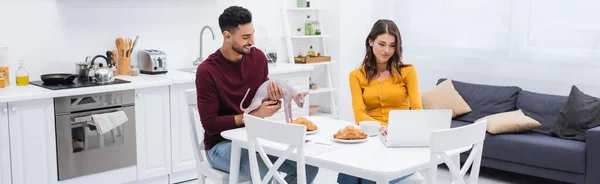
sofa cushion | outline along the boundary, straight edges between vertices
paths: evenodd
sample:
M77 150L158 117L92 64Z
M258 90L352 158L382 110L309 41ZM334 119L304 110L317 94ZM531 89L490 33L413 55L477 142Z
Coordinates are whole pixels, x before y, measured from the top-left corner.
M516 108L521 109L524 114L536 120L542 125L532 130L532 131L540 133L547 135L551 135L551 128L554 123L556 118L560 111L565 105L567 101L568 97L566 96L562 96L546 94L537 93L524 90L519 92L516 104Z
M520 110L516 110L514 111L510 111L486 116L477 120L476 123L485 119L487 120L487 132L492 134L513 133L517 133L522 132L529 131L541 125L539 122L527 116Z
M585 173L585 142L563 139L533 132L527 132L527 133L487 135L484 144L483 157L492 158L512 162L525 164L534 166L571 172L578 173Z
M454 128L463 126L471 124L473 122L468 122L457 120L452 120L451 123L451 128Z
M585 134L587 130L595 127L600 126L600 98L594 97L584 93L575 86L573 85L566 105L559 113L551 129L551 132L562 138L581 141L585 141Z
M452 83L452 80L447 80L430 89L426 91L421 94L422 104L424 109L448 109L452 110L452 118L472 111L468 105L460 95L455 89Z
M473 111L455 118L457 120L472 122L485 116L509 111L516 110L516 102L517 96L521 88L514 86L498 86L468 83L452 80L453 85L457 91L470 107ZM438 80L438 84L446 80L447 79L443 78Z

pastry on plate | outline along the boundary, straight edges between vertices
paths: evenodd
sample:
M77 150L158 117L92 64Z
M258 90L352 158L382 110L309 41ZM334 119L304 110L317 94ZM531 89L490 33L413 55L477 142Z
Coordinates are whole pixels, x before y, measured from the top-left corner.
M340 129L339 131L334 134L334 138L338 139L349 140L354 140L363 139L367 138L367 134L360 129L355 127L356 126L349 125L344 128L345 129Z
M305 125L306 127L306 131L312 131L317 130L317 126L311 121L303 117L299 117L294 120L291 121L292 124L296 124Z

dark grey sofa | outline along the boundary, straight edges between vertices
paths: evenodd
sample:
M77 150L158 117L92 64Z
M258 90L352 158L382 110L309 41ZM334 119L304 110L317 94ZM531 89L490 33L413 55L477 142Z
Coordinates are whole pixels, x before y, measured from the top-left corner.
M469 83L452 80L454 87L471 108L472 112L453 118L452 127L458 127L473 123L476 120L488 115L520 109L528 116L539 122L543 125L531 131L522 133L500 134L494 135L487 133L484 145L481 166L486 167L561 181L570 183L587 184L600 184L600 127L589 129L586 133L586 141L579 141L560 138L551 133L551 127L560 111L567 102L568 96L560 96L543 94L527 91L515 86L497 86ZM461 154L461 161L465 161L469 153ZM438 84L444 81L446 79L439 79Z

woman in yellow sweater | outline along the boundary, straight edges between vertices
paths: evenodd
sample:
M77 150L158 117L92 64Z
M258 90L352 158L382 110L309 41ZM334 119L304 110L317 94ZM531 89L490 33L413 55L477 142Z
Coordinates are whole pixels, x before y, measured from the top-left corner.
M363 121L375 121L380 122L382 126L387 126L388 122L388 115L390 110L401 109L422 110L421 98L418 87L418 79L416 71L412 65L402 63L402 40L398 29L395 23L390 20L381 19L376 22L370 32L366 40L366 54L363 60L361 67L352 71L349 76L349 80L355 120L358 124ZM340 173L338 176L338 183L343 184L376 183L372 181ZM395 183L407 177L405 176L389 182Z

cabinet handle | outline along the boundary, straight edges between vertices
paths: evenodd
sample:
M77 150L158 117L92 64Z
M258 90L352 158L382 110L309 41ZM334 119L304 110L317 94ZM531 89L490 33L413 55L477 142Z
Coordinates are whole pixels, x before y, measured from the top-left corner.
M3 112L6 114L8 111L8 109L7 108L3 108Z
M12 107L11 110L12 112L16 112L16 107Z
M141 94L136 94L136 97L141 98Z

